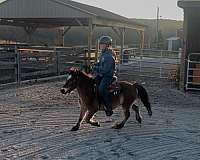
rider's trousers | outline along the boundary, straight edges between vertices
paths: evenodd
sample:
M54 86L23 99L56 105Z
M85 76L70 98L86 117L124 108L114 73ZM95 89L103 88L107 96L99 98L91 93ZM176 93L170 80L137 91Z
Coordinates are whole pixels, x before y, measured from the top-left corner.
M111 84L113 79L112 77L103 77L100 83L99 88L99 92L101 96L103 99L105 107L110 110L113 108L111 108L112 106L112 101L111 97L112 99L110 92L109 94L108 88Z

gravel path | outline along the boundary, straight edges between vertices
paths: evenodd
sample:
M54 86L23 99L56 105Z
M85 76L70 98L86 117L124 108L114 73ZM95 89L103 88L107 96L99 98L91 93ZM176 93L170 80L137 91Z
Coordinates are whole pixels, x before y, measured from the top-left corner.
M115 159L128 160L200 160L200 96L197 94L184 94L170 87L158 85L145 85L149 93L152 105L153 113L152 118L148 117L147 112L143 106L140 110L143 117L143 124L140 126L136 121L134 111L131 112L131 117L122 130L115 130L111 128L115 121L120 121L122 117L121 109L115 110L115 113L111 121L107 121L104 115L104 112L100 112L96 115L96 119L100 120L101 127L97 128L84 123L78 132L70 132L71 127L76 123L79 115L79 105L77 102L77 93L75 92L68 97L61 95L59 91L64 82L50 82L52 83L37 84L16 89L0 90L0 160L28 159L29 160L72 160L77 159L90 160L117 160Z

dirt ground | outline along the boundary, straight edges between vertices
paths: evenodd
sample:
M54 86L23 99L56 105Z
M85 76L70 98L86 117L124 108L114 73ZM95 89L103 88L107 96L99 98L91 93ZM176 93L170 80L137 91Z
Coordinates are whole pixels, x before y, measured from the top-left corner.
M112 119L108 120L105 116L104 112L98 112L95 118L101 122L101 127L96 128L84 123L82 125L79 131L75 132L69 131L78 119L79 113L79 107L77 93L75 92L68 96L62 95L59 90L65 82L54 82L39 84L12 89L4 89L0 91L0 160L12 160L16 159L39 160L94 160L151 160L200 160L200 94L182 93L170 86L162 85L152 85L149 83L143 84L148 90L153 112L153 117L149 117L145 108L141 106L141 113L143 117L143 124L139 125L136 121L134 112L131 110L131 116L123 129L119 130L112 129L111 126L117 121L122 120L123 116L121 109L115 110Z

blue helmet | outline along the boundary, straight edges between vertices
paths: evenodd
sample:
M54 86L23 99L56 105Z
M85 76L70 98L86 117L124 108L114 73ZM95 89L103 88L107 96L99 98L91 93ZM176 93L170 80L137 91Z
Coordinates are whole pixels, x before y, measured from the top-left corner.
M99 43L99 44L103 44L110 45L112 44L112 38L109 36L102 36L101 38L100 36Z

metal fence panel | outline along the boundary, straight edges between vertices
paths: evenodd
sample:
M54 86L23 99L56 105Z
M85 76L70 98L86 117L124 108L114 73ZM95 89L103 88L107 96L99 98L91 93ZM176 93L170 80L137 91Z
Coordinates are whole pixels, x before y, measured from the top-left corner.
M0 83L7 83L16 82L17 80L17 73L18 75L17 66L17 55L16 53L8 52L0 52Z
M69 48L55 49L57 48L45 49L41 48L39 49L35 48L17 49L17 48L11 52L9 52L5 50L0 52L0 84L16 82L20 85L20 81L38 79L51 76L57 76L65 74L68 68L73 67L71 66L83 67L84 64L86 59L85 58L85 48L83 47L71 48L73 47L67 47Z
M119 66L119 74L124 75L124 74L145 77L150 77L154 78L167 79L176 81L179 79L179 75L180 57L181 52L177 52L171 51L162 50L144 49L140 50L136 48L133 48L129 49L124 49L121 63Z
M188 55L187 68L187 73L186 86L186 90L200 90L200 53L191 53Z

